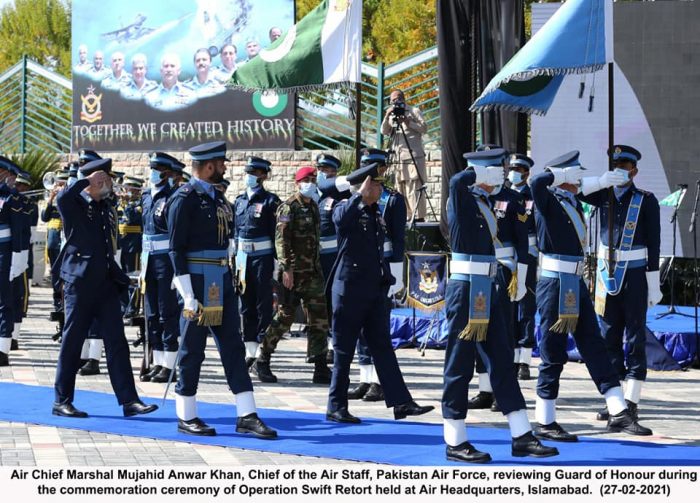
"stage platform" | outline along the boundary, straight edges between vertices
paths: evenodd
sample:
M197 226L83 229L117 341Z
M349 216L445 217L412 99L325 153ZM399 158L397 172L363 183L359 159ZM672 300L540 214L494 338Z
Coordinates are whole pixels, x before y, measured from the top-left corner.
M666 311L668 306L657 305L647 311L647 362L650 369L657 370L678 370L689 367L699 357L699 345L695 333L694 317L671 315L657 320L657 315ZM423 345L429 348L445 348L447 339L447 333L444 310L433 313L425 313L415 310L415 336L414 332L414 310L409 308L392 309L391 320L392 342L395 348L402 347L419 347ZM571 361L581 360L573 340L570 335L567 348ZM678 307L678 311L692 316L694 311L693 307ZM539 325L536 329L536 339L540 340Z

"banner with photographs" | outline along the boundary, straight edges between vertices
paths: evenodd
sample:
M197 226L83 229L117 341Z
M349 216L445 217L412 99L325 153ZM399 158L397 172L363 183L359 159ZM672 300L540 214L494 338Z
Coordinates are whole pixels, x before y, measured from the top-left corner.
M166 1L108 0L96 3L90 0L74 0L72 29L73 51L73 119L72 144L74 149L84 147L110 151L186 150L194 144L225 139L230 149L294 149L294 96L271 93L246 93L226 88L225 84L235 69L248 62L294 24L294 0L192 0Z

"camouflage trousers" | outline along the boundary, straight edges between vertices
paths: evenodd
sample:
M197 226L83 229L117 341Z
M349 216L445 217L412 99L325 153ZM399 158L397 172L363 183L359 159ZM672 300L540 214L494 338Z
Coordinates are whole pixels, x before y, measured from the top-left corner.
M294 286L292 290L285 288L280 281L281 290L278 300L278 307L261 343L259 361L269 361L271 355L275 350L279 342L292 325L297 307L301 304L306 317L308 330L307 337L307 358L312 358L323 355L324 360L327 348L328 321L327 316L326 300L324 290L325 286L321 274L306 273L308 274L294 273Z

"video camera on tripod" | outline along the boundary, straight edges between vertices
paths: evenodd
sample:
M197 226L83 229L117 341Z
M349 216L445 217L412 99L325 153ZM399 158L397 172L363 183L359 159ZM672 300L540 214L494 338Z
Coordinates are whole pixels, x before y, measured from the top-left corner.
M396 120L397 119L401 120L405 118L406 112L406 103L400 99L396 99L391 103L392 105L391 117Z

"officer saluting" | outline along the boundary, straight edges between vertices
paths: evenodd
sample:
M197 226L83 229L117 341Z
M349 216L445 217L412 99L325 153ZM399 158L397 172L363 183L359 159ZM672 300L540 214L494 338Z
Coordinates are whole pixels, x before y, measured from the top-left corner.
M184 164L165 152L152 152L150 156L150 189L143 192L141 203L143 214L144 229L141 259L141 277L145 283L145 314L147 318L148 336L153 352L154 368L149 372L140 378L144 381L164 383L168 381L177 357L179 330L178 324L180 311L176 294L172 289L173 268L169 255L169 241L166 205L176 190L173 176L184 169Z
M524 199L527 220L526 225L528 236L528 252L525 262L528 267L525 281L526 293L518 302L515 314L515 341L514 362L518 368L518 379L529 380L531 376L529 368L535 341L534 331L536 306L535 293L537 278L538 256L536 228L534 214L534 204L530 188L527 183L534 161L528 156L516 153L510 155L507 162L508 176L512 189L522 195Z
M106 348L108 369L112 386L125 416L149 413L157 409L157 405L146 405L140 400L136 391L129 356L129 348L125 337L119 297L121 291L128 287L129 281L114 259L115 244L114 240L117 222L108 198L112 185L110 175L112 160L107 158L86 163L80 169L79 180L58 196L58 207L62 217L67 240L55 265L59 270L64 283L65 313L65 324L58 361L55 383L55 401L52 411L54 415L73 417L87 417L86 413L73 407L76 374L80 364L80 349L93 319L100 327Z
M263 185L271 170L271 162L258 157L248 157L245 167L245 191L238 196L234 203L234 235L236 254L236 273L239 290L241 294L241 313L243 328L243 339L245 343L247 360L249 367L254 362L258 347L272 319L272 283L275 249L274 245L276 222L276 212L281 202L278 196L266 190Z
M216 435L215 430L203 422L197 415L196 393L208 335L214 334L228 384L236 399L238 417L236 431L240 433L250 433L261 438L275 438L277 433L265 425L257 416L252 383L245 364L245 350L239 331L238 305L228 261L228 250L231 234L232 214L230 205L215 185L222 182L226 169L226 144L222 141L191 147L193 178L175 193L168 205L168 228L170 239L170 255L175 269L173 283L182 298L184 306L180 323L182 337L179 379L176 388L176 406L179 432L195 435Z
M495 149L465 154L469 168L451 177L447 213L452 253L450 268L451 273L446 292L448 344L446 349L442 409L447 460L482 463L492 460L489 454L478 450L468 442L465 421L467 411L468 387L473 375L475 355L479 344L479 352L486 356L491 383L501 410L508 420L512 439L512 455L517 456L547 457L559 454L557 449L542 445L532 434L523 396L520 390L512 364L512 354L494 282L497 264L494 245L497 241L497 222L484 191L471 188L476 184L491 188L504 183L504 149Z
M537 285L537 306L540 314L542 338L539 345L541 357L537 387L536 418L539 424L534 430L538 436L558 441L575 442L578 437L565 431L556 421L556 400L558 396L560 375L568 359L566 349L567 333L571 333L591 376L599 391L605 398L610 415L607 427L609 431L622 431L634 435L651 435L651 430L638 424L627 408L617 374L610 362L587 288L583 280L583 253L586 243L586 227L581 205L576 196L580 184L583 195L625 182L625 178L619 173L607 171L601 176L581 179L584 170L579 163L579 151L572 151L547 163L546 171L532 178L531 188L536 210L535 214L538 237L538 246L541 252L541 277Z
M637 188L633 180L638 172L637 166L642 154L632 147L624 145L615 145L612 153L616 171L621 174L625 182L614 187L613 212L613 233L615 252L615 269L611 271L608 264L609 210L608 191L604 189L596 190L595 180L586 178L592 186L583 188L588 193L580 199L599 208L601 242L598 252L598 267L595 308L602 322L601 326L609 357L620 380L626 379L625 400L634 419L638 417L637 409L647 372L646 351L646 310L661 300L659 273L660 235L660 213L658 201L652 193ZM625 334L628 347L627 364L629 368L625 368L623 334ZM607 420L609 415L606 410L598 415L598 419Z
M356 193L347 200L337 204L332 217L338 233L339 252L327 285L332 294L332 328L335 358L326 417L329 421L358 424L361 420L348 412L348 399L349 373L355 347L361 331L375 360L379 380L385 390L385 401L388 407L393 407L395 420L423 414L432 410L433 406L420 406L413 401L402 377L387 329L385 301L388 287L392 283L390 271L384 259L384 224L377 204L382 192L377 165L373 164L356 171L347 177L347 182L356 189Z
M26 231L25 220L22 214L22 204L14 185L16 177L19 172L18 166L5 157L0 156L0 366L9 366L9 360L8 355L11 348L14 323L14 298L12 292L11 282L27 268L28 256L22 245L25 239L24 235Z

